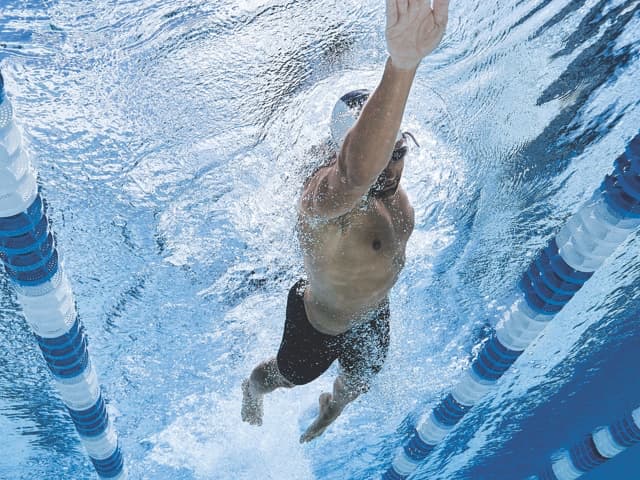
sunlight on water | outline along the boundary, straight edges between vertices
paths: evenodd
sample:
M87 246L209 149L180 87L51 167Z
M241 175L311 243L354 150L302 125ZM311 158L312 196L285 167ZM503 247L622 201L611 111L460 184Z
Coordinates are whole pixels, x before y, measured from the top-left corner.
M205 2L201 0L128 2L64 0L49 2L7 0L0 22L0 67L40 179L90 342L90 348L116 422L132 479L370 479L379 475L402 436L397 426L440 398L457 380L489 326L496 324L508 305L522 271L536 253L597 186L640 123L637 93L640 1L453 1L449 30L441 47L420 66L403 124L421 143L409 155L402 182L416 210L416 229L407 246L407 264L391 296L392 336L389 358L369 393L355 401L318 441L302 446L297 441L317 413L318 394L331 388L336 366L314 383L265 398L265 424L259 429L240 422L240 383L256 363L275 354L281 338L287 291L304 273L295 234L296 204L304 178L323 160L310 152L327 140L329 113L340 94L355 88L375 88L384 62L384 1L313 2L264 0ZM474 466L480 468L521 428L529 413L572 380L577 359L605 347L607 339L591 333L615 329L614 315L634 308L638 292L633 236L503 379L494 395L468 416L451 447L438 450L417 477L433 480L466 479ZM10 446L11 457L0 460L0 478L92 478L92 469L80 447L7 285L3 283L1 351L21 351L5 360L0 375L0 446Z

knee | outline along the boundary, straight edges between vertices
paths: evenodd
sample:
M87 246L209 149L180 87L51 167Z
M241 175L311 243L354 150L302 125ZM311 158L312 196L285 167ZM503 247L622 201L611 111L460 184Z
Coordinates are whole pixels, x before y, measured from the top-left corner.
M251 381L259 384L268 386L292 388L295 385L286 379L279 371L275 358L259 364L252 372L250 377Z
M273 377L280 387L291 388L297 385L286 378L282 373L278 365L277 358L273 358L269 366L270 370L269 374Z
M268 373L267 362L262 362L253 369L250 375L250 380L255 383L261 384L265 383L268 379L269 375Z

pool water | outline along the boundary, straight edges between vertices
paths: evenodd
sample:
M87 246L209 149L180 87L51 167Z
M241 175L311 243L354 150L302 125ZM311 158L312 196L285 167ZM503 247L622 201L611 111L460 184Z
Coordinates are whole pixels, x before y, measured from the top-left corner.
M448 30L442 46L421 64L403 123L420 142L407 159L403 182L416 211L416 228L407 248L407 264L391 296L392 336L389 358L371 391L354 402L317 442L301 446L297 439L316 414L318 394L330 390L336 367L312 384L266 397L264 426L257 428L240 422L240 384L256 363L274 354L280 341L287 290L304 272L295 234L295 204L303 181L319 162L310 152L329 137L328 117L335 100L348 89L376 86L385 60L384 1L160 1L2 0L0 15L0 67L39 178L90 343L89 349L114 418L131 479L373 479L386 469L410 422L449 392L509 303L520 277L534 256L594 191L640 126L639 90L640 0L459 0L452 3ZM598 426L610 424L640 404L637 364L640 294L639 236L635 233L624 243L509 370L489 397L473 409L414 477L432 480L511 480L537 473L558 449L576 443ZM0 479L85 479L96 478L5 277L0 275ZM586 480L635 478L640 470L637 446L581 478Z

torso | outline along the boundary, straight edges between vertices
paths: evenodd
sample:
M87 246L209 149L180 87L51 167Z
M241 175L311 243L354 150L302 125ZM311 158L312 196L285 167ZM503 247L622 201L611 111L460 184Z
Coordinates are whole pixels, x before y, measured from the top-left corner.
M386 300L389 291L395 283L404 265L406 244L413 229L413 210L404 191L400 187L393 196L385 199L368 199L345 215L331 220L316 220L300 214L298 220L298 232L309 284L304 296L305 306L310 323L318 330L326 334L335 335L345 332L352 326L367 319L366 314L378 308Z

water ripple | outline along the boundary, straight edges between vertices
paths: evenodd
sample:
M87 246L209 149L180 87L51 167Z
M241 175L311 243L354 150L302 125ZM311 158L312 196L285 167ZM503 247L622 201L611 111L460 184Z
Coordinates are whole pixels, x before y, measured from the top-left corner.
M295 440L298 417L307 418L325 379L307 390L271 398L260 439L237 421L238 383L254 363L273 354L280 338L286 290L303 272L295 239L295 204L303 179L321 160L308 153L328 138L327 117L336 98L348 88L376 85L384 58L384 4L376 1L228 0L34 1L6 0L0 19L0 59L7 86L36 166L91 343L92 356L109 395L133 478L204 478L218 472L284 477L372 478L391 455L412 417L449 388L472 357L475 345L500 317L526 263L598 184L640 122L637 86L640 20L639 0L534 0L453 2L446 41L420 68L404 120L423 146L411 153L403 181L416 208L416 229L409 248L407 265L392 298L394 343L388 364L372 392L351 408L319 443L301 450ZM490 454L519 447L523 429L536 429L527 410L544 412L544 398L587 388L610 366L604 357L609 349L630 347L638 294L634 237L599 275L597 285L580 297L553 334L542 336L533 352L504 383L495 398L483 403L422 472L425 478L495 478ZM17 444L10 478L58 478L62 470L75 479L91 471L55 393L46 383L47 374L6 281L1 282L0 335L4 352L0 377L0 432ZM289 463L278 461L282 445L296 454ZM583 378L580 356L592 359Z

